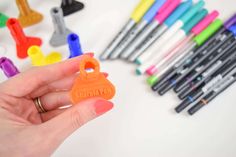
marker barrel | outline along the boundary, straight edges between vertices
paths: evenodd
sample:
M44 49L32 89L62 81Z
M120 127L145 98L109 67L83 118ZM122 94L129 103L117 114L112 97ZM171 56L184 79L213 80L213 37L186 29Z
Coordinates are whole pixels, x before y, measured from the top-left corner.
M167 0L156 0L156 1L152 6L147 12L144 16L140 23L137 24L128 34L117 47L114 51L110 56L110 59L114 59L118 57L121 53L121 52L125 50L125 49L135 38L153 19L158 12L159 10L165 2Z
M196 66L195 66L194 70L190 71L184 78L177 82L177 84L175 88L174 87L174 91L178 93L182 91L186 85L192 81L193 80L206 69L210 67L212 65L222 57L225 53L230 52L234 52L235 47L233 46L236 44L236 40L234 39L233 39L226 42L216 51L211 55L210 55L203 60Z
M184 99L187 95L200 86L206 79L211 78L211 74L212 75L223 66L227 63L231 61L231 60L235 58L236 46L235 46L229 50L230 51L224 53L223 56L222 55L218 61L217 61L203 72L193 80L184 87L183 86L182 92L177 96L181 99Z
M150 48L150 50L144 53L139 57L137 58L137 62L141 64L142 64L146 62L151 58L155 51L156 50L165 43L172 37L174 36L177 31L193 17L205 4L202 0L195 5L190 8L174 25L170 27L168 31L167 31L159 38L157 42L154 46Z
M175 1L171 1L171 3L156 16L148 28L143 31L133 42L127 49L127 50L122 53L121 56L122 58L126 58L128 57L137 50L137 48L141 46L152 32L156 29L158 25L163 23L166 18L170 15L175 8L179 5L180 1L181 0L173 0ZM156 22L156 26L155 24Z
M158 29L159 23L158 21L154 20L146 27L146 29L142 31L140 35L138 36L137 37L127 48L124 52L122 52L121 56L122 58L126 58L135 51L138 46L145 40L147 36L149 36L150 33L156 29Z
M128 55L123 55L122 58L127 58L127 56L129 56L128 59L129 61L134 62L148 47L163 34L168 28L164 23L163 25L162 25L157 29L153 31L152 35L151 35L147 38L143 44L136 48L136 49L137 50L132 53ZM137 62L136 64L138 64Z
M121 32L119 32L119 33L109 45L105 50L100 57L101 60L105 60L105 59L109 58L110 55L117 46L123 39L132 28L134 28L135 24L136 25L135 21L131 20L129 20L126 25L122 28Z
M230 77L225 79L227 81L222 84L219 84L219 86L211 92L208 94L195 105L188 110L188 112L191 116L192 115L199 111L200 109L208 104L220 94L222 93L232 85L235 83L236 79L236 74L234 74L234 75Z
M135 25L139 22L146 12L152 5L155 1L156 0L141 0L140 2L133 12L132 11L131 18L129 20L119 33L109 45L105 50L101 56L100 57L101 60L104 60L108 58L113 51L123 39L130 31L130 30L134 28Z
M166 20L163 25L162 24L158 30L159 31L153 31L151 35L148 36L145 40L145 42L138 47L137 47L136 51L132 53L128 60L133 62L134 61L147 49L164 33L165 33L166 30L175 23L180 16L190 7L192 3L191 1L187 1L179 5L179 6Z
M132 29L124 39L115 49L111 54L109 58L111 59L115 59L119 57L119 56L125 49L135 38L147 25L148 24L147 21L142 21Z

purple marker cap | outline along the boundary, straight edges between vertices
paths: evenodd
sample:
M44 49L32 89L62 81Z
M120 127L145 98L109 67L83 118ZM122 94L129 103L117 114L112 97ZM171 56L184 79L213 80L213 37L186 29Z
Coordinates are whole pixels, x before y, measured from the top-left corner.
M224 23L225 28L227 28L227 29L231 26L236 23L236 12L233 16Z
M19 71L16 67L11 60L5 57L1 57L0 60L0 67L3 71L5 75L9 78L14 76L19 73Z

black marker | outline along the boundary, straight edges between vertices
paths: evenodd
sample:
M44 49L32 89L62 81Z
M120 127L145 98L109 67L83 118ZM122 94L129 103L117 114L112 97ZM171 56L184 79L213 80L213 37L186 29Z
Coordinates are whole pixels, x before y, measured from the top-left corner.
M229 87L236 82L236 73L231 76L226 78L220 83L219 84L219 85L215 87L213 91L212 91L201 99L199 102L188 110L188 113L191 115L195 114L196 112L200 110L200 109L208 104L220 94L223 92Z
M231 71L226 71L229 73L220 74L218 75L205 85L201 85L196 91L194 91L188 96L184 99L182 103L175 108L175 110L178 114L179 113L191 104L193 103L202 96L204 96L204 94L206 94L213 90L215 86L225 78L232 75L232 73L235 73L236 69L234 68L235 69L231 69ZM236 60L233 60L234 67L236 64Z
M165 94L165 93L171 89L176 86L177 83L181 80L191 71L199 65L202 61L208 57L213 53L214 53L226 42L230 40L234 39L234 34L232 32L228 31L226 31L221 37L220 39L214 47L210 49L205 50L192 59L190 63L184 66L182 71L173 78L168 81L169 82L168 85L167 85L159 90L158 93L161 95Z
M158 81L152 86L152 90L155 91L156 91L168 80L175 75L178 70L176 70L186 62L184 61L188 59L190 60L201 52L210 47L216 45L213 43L216 43L224 32L231 26L236 23L236 14L234 14L231 18L224 23L224 26L223 26L213 35L200 47L196 47L189 52L187 56L185 56L182 60L182 62L178 63L171 68L165 73L161 76L160 77Z
M204 72L199 75L193 80L184 87L183 88L178 96L181 100L185 98L187 96L193 91L199 87L203 82L218 70L226 64L232 60L235 59L236 55L236 45L234 45L227 53L223 54L223 56L219 59L221 60L216 61L210 68L206 69L205 70Z
M202 72L206 70L216 62L223 56L228 54L229 55L235 52L236 46L236 40L234 39L231 41L226 42L223 46L214 53L201 62L197 67L186 75L186 77L185 77L177 83L174 89L176 93L182 92L186 89L185 87L201 74L202 74Z

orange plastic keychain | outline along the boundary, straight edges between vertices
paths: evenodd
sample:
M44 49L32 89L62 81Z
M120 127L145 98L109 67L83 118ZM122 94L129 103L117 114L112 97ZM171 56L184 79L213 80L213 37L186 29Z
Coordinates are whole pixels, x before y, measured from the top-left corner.
M115 94L115 88L113 84L105 77L103 73L100 72L100 66L97 60L91 57L87 56L83 56L79 66L80 70L80 74L79 75L75 80L74 84L70 92L70 95L72 103L75 104L85 99L93 97L101 97L107 100L111 99ZM93 71L91 72L86 71L86 69L93 69Z

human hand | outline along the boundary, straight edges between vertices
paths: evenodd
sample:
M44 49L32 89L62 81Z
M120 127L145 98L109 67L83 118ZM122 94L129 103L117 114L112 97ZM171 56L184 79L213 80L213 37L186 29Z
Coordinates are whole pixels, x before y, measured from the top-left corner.
M92 98L75 105L66 107L65 106L70 104L69 91L71 88L77 72L79 71L79 62L82 57L78 57L63 62L48 66L34 68L26 72L19 74L0 84L0 157L15 157L19 156L30 157L45 157L50 156L61 143L71 134L85 123L95 118L112 109L113 104L110 102L100 98ZM39 97L42 105L47 112L43 113L39 113L33 100Z

